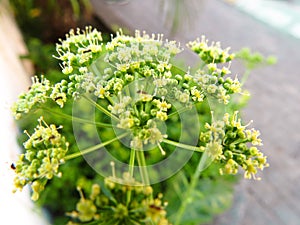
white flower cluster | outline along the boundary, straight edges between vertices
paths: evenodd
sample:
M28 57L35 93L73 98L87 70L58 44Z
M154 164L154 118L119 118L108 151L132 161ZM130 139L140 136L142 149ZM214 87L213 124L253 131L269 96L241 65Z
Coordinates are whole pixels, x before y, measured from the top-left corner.
M117 33L116 37L112 38L111 42L110 42L105 45L107 52L104 58L104 62L99 63L99 67L105 63L105 67L101 73L101 78L98 77L98 80L96 84L96 89L94 92L97 97L102 98L113 95L117 95L122 90L124 86L135 80L148 77L152 79L155 84L159 87L163 86L163 84L159 85L159 82L164 82L172 76L171 69L170 59L182 50L178 44L174 41L163 41L162 35L154 35L150 36L144 32L142 34L137 30L134 37L125 35L121 32Z
M103 45L101 33L89 26L83 31L77 30L76 33L72 30L61 43L57 45L58 58L61 62L63 74L65 74L61 81L51 86L49 81L42 77L40 81L35 76L31 89L25 94L21 95L17 103L12 107L16 117L20 117L21 113L28 113L33 106L44 102L48 99L54 100L61 108L69 98L77 98L83 93L92 93L97 97L96 104L98 109L115 120L117 128L131 132L130 148L143 149L144 145L154 144L164 153L160 144L167 138L166 132L162 130L160 124L168 120L171 113L175 116L178 104L183 108L189 108L192 104L201 103L207 98L212 97L224 104L229 104L231 94L242 93L241 85L237 77L231 78L230 64L235 55L229 53L229 48L223 50L219 42L209 44L205 37L189 43L188 47L198 54L204 64L193 74L189 69L185 71L177 67L171 60L174 56L182 51L181 46L174 41L163 40L163 35L149 35L144 32L136 31L135 36L124 35L121 31L107 43ZM200 140L213 157L225 163L232 163L232 160L248 171L247 178L256 172L255 168L262 168L266 166L264 157L258 153L248 154L245 142L251 142L253 146L260 144L257 131L249 130L244 131L235 124L219 124L214 122L206 126L208 132L203 133ZM225 157L224 149L229 148L231 153L236 147L241 148L247 152L239 157L246 157L246 160ZM230 170L223 169L223 173L236 173L236 167L229 166ZM240 145L233 145L237 140L238 135L242 135ZM233 139L230 135L237 130L241 131ZM228 130L229 125L234 132ZM255 162L251 159L256 156Z
M195 75L194 78L196 85L193 90L194 94L195 92L202 97L203 95L213 97L217 99L220 103L228 104L230 99L230 95L236 93L242 93L241 85L238 79L236 77L234 80L230 77L224 78L224 76L230 73L229 67L224 67L221 69L218 68L216 64L209 64L206 66L207 70L198 70ZM197 91L198 91L201 90L202 95L198 94Z
M84 30L77 29L76 32L72 29L66 36L66 40L60 40L61 43L56 45L56 50L58 55L54 57L61 61L62 73L68 76L67 81L63 80L60 85L63 87L65 93L75 98L83 91L90 92L94 90L95 88L94 82L91 78L93 74L89 72L89 66L101 55L103 48L102 37L101 33L91 27L86 27L86 29Z
M188 47L196 53L197 53L206 66L197 71L192 80L197 84L191 90L191 94L193 95L192 99L195 100L201 101L204 96L211 96L217 99L221 102L225 104L229 104L230 95L236 93L242 93L241 85L238 79L236 77L234 80L230 77L223 77L231 73L230 68L230 62L234 59L235 55L229 53L230 48L222 49L219 42L213 42L209 45L208 41L203 35L201 39L188 43ZM223 64L229 62L229 66L222 66L222 68L219 68L218 64Z
M167 103L165 100L155 99L151 94L138 93L136 99L134 99L129 96L119 97L119 101L114 103L114 105L109 105L108 108L112 114L116 115L119 119L117 126L119 129L131 130L132 140L129 146L135 149L143 149L143 145L145 145L149 143L154 144L159 144L168 135L162 134L157 125L157 121L164 121L168 119L167 111L171 108L171 104Z
M58 55L56 58L62 61L62 72L65 74L70 74L74 73L81 72L92 63L95 58L97 58L102 51L102 37L101 33L91 27L86 27L86 29L82 31L79 29L76 30L76 34L72 29L66 36L66 40L60 40L62 44L57 44L56 48Z
M144 32L141 35L140 31L136 31L135 37L124 35L120 32L117 33L117 37L113 38L111 42L107 43L106 48L108 50L108 54L105 58L106 61L111 64L121 72L125 72L131 68L139 68L141 65L149 63L149 71L141 75L144 76L156 74L157 70L160 72L164 72L165 68L169 66L168 64L170 59L181 51L181 48L177 45L175 41L163 41L163 35L154 35L150 36ZM150 63L148 62L155 62L155 65Z

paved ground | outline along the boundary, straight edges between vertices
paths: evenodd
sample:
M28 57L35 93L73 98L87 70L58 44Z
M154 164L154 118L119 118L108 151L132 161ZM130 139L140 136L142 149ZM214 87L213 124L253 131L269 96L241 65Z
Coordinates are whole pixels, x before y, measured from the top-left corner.
M255 18L272 27L290 35L296 38L300 39L300 1L276 0L251 0L253 1L245 0L234 0L236 6L243 11L248 13Z
M222 18L224 24L232 24L225 29L222 35L210 33L217 39L223 37L235 47L243 45L248 45L253 49L267 53L275 54L278 58L278 64L272 67L259 70L250 78L247 87L252 92L253 96L244 114L246 118L253 118L255 122L255 126L259 128L263 134L264 144L264 150L269 156L271 167L264 172L263 181L255 184L247 183L245 185L247 192L246 198L247 202L242 220L239 224L276 224L280 225L285 224L292 225L300 224L300 207L299 203L300 173L299 165L300 151L300 134L299 130L300 120L300 73L297 69L300 59L300 41L286 34L280 33L276 30L270 29L249 17L241 16L241 13L221 4L215 4L221 6L214 9L218 15L225 11L226 16Z
M272 67L258 70L250 77L247 87L252 93L252 98L249 105L244 112L244 116L249 119L253 118L255 122L255 126L259 128L263 134L264 144L263 150L269 157L271 167L264 172L263 181L253 184L247 182L244 186L247 190L246 199L246 203L244 214L238 224L248 225L253 224L260 225L269 224L284 225L282 224L293 225L300 224L300 207L299 203L300 173L299 165L300 153L300 134L299 130L300 120L300 72L297 68L300 62L300 41L291 36L286 33L279 33L277 30L269 28L250 17L245 16L241 13L223 4L215 2L207 5L207 12L214 12L214 16L208 13L207 15L216 19L207 23L206 27L217 27L223 30L220 33L213 30L204 28L203 32L217 39L224 39L230 45L236 48L247 45L253 49L259 51L269 54L275 54L278 58L278 64ZM226 28L220 24L227 24Z
M260 22L242 11L223 2L215 0L203 1L190 1L188 10L197 9L196 11L181 15L182 21L190 17L195 21L188 26L183 23L175 33L170 32L168 36L174 36L183 42L194 39L194 37L204 34L211 40L220 40L224 46L231 46L235 50L245 46L266 54L275 54L278 59L278 64L272 67L259 69L248 80L247 87L252 93L252 98L244 114L244 119L253 119L255 127L261 130L264 143L263 150L269 156L270 168L266 169L262 181L258 182L247 181L242 183L237 196L237 201L230 213L215 220L215 225L263 225L267 224L278 225L300 225L300 171L299 167L300 153L300 53L300 40L287 33L281 32ZM166 33L171 26L167 19L162 19L162 13L156 1L152 0L144 1L132 0L125 4L106 4L101 1L92 0L99 14L103 19L130 29L143 29L149 32L161 32Z

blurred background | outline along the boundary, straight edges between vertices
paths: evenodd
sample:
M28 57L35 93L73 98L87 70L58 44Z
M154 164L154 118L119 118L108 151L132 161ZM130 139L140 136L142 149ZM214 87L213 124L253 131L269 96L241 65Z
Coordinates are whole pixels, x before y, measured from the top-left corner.
M270 167L265 170L260 181L241 181L237 187L234 202L230 210L214 219L210 224L223 225L263 225L267 224L280 225L298 225L300 220L300 171L299 167L300 151L300 23L300 0L149 0L60 0L56 1L30 0L12 0L8 1L0 0L0 26L2 33L0 40L0 56L1 86L1 153L0 208L1 214L12 220L11 224L17 224L17 220L33 224L26 216L33 216L27 213L33 206L26 198L27 193L19 200L10 195L9 164L19 150L13 138L16 132L9 110L9 106L21 91L28 87L30 75L42 73L54 76L58 67L55 61L44 57L54 54L54 43L72 28L92 25L107 34L121 27L125 32L133 33L135 29L145 30L149 33L163 33L165 37L185 43L204 34L209 40L221 41L222 46L231 46L233 51L246 47L263 54L276 56L278 61L276 65L254 69L245 86L252 94L249 103L242 113L245 122L253 119L253 125L261 131L264 144L262 151L269 157ZM187 60L194 61L193 56L182 56ZM243 73L242 69L237 65L237 73ZM8 207L10 201L13 201L14 207ZM19 218L11 216L18 212ZM18 59L22 55L22 62ZM9 148L9 153L5 152Z

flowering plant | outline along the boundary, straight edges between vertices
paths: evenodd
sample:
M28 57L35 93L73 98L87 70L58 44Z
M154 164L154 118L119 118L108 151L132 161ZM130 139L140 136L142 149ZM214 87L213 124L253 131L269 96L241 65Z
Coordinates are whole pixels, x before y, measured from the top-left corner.
M52 84L45 76L32 78L32 87L26 93L22 94L12 108L15 118L20 119L31 113L43 114L33 132L25 131L28 137L24 144L24 151L14 165L15 173L15 188L21 190L26 184L31 186L33 200L38 200L53 180L64 176L80 170L68 165L73 165L72 160L82 159L76 166L85 168L88 163L94 172L93 179L81 177L76 181L80 199L67 214L70 218L69 225L74 224L198 224L199 220L192 221L185 218L186 213L191 207L191 198L199 196L198 188L200 179L206 168L215 167L220 176L233 175L237 174L239 169L244 171L244 177L248 179L261 179L255 174L269 165L265 157L258 147L262 145L259 131L244 124L235 108L237 95L243 97L247 95L237 77L231 78L230 63L236 56L228 48L222 49L219 42L210 43L203 37L187 44L188 48L198 55L202 64L194 71L190 68L182 68L176 65L175 56L180 54L184 49L174 41L163 40L163 35L149 35L144 32L136 31L135 36L124 35L120 30L109 42L105 43L100 32L88 26L85 30L71 31L56 47L57 53L56 57L60 62L62 73L60 80ZM166 202L172 200L170 192L180 193L181 203L175 208L176 214L166 214L171 211ZM61 118L61 124L48 124L45 119L51 113ZM73 126L71 141L65 137L64 132L66 121ZM172 180L164 185L158 185L167 180ZM165 193L166 199L162 200ZM177 186L182 183L182 187Z

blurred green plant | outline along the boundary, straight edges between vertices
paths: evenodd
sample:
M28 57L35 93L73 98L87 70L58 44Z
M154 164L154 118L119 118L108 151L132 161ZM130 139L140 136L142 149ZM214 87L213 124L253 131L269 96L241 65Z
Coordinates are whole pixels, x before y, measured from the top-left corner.
M89 0L25 0L27 1L19 0L9 0L10 5L18 24L21 29L25 39L34 37L46 42L54 43L57 39L61 37L70 29L76 27L84 26L88 24L93 24L94 22L92 15L92 8Z
M272 56L264 57L261 53L257 52L252 53L250 49L245 47L246 48L242 48L239 52L236 53L236 58L242 61L243 64L245 69L246 69L242 79L241 83L244 84L248 78L249 74L250 76L251 71L257 68L270 65L273 65L277 63L277 58L274 56Z

